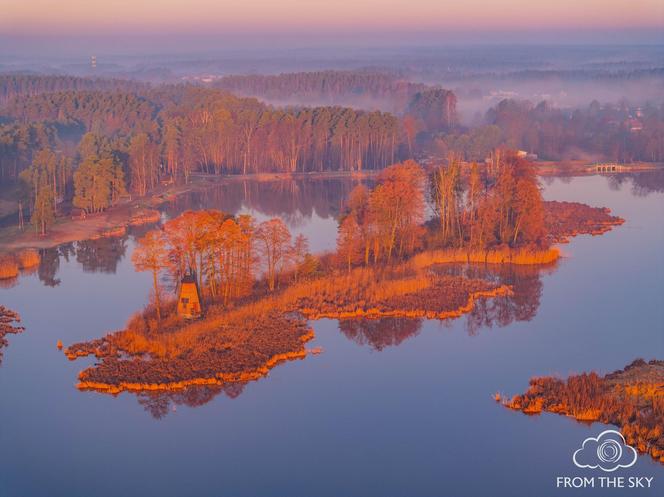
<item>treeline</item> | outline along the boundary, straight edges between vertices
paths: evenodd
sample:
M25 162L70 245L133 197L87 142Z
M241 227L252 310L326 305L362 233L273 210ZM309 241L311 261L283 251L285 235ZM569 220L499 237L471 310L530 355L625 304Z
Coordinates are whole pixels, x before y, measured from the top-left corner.
M147 85L129 80L89 78L63 75L39 75L17 74L0 75L0 105L20 96L32 96L40 94L67 91L115 90L132 91L146 88Z
M3 115L23 124L41 121L55 123L61 126L79 126L85 131L109 137L124 136L139 132L156 131L154 121L158 111L157 106L146 98L135 94L117 91L65 91L67 92L45 93L26 98L16 98L6 104L2 111Z
M543 201L533 164L510 152L496 151L490 165L481 168L474 163L466 175L458 158L451 157L447 164L434 169L427 180L422 169L412 161L390 167L380 174L377 186L371 191L361 185L352 190L344 213L340 221L337 251L339 258L349 269L353 266L386 263L412 255L422 248L460 250L467 254L484 254L490 251L509 251L523 249L543 251L549 247L550 241L545 230ZM432 208L434 215L427 225L423 225L427 203Z
M58 191L71 193L67 198L57 198L55 203L71 201L88 212L96 212L113 204L126 191L143 195L164 181L187 181L192 173L224 174L274 172L357 171L382 168L400 159L405 150L402 146L400 123L395 116L381 112L368 112L339 107L293 108L277 109L252 98L239 98L223 91L187 86L165 86L140 94L117 92L82 91L50 93L12 100L2 110L0 114L14 122L0 126L0 179L5 183L17 180L24 170L44 168L39 162L48 153L66 157L71 163L67 186ZM40 185L53 189L53 182L30 183L33 213ZM80 201L81 195L98 199Z
M232 75L221 78L213 83L213 87L222 88L242 95L258 97L277 102L296 102L300 104L313 104L356 105L383 108L395 112L403 112L415 94L427 90L427 85L407 81L392 74L372 71L340 71L328 70L313 72L283 73L276 75Z
M664 108L651 105L640 108L630 106L626 103L601 105L595 100L587 108L572 110L557 109L544 102L534 105L530 102L506 99L486 113L486 125L437 137L435 141L435 148L440 154L451 150L460 153L467 160L482 160L491 150L501 146L518 149L537 154L541 159L554 160L579 158L589 160L606 160L622 162L640 161L657 162L664 160Z
M251 98L239 98L225 92L185 86L174 86L141 95L115 92L70 92L47 94L15 100L4 107L0 114L15 121L0 128L8 136L3 142L8 165L3 164L3 176L16 176L31 160L30 151L45 144L29 142L32 135L18 125L31 126L38 121L45 128L61 131L65 127L76 127L110 141L113 149L131 156L124 169L131 173L132 167L148 168L143 158L147 152L133 140L150 143L158 157L149 167L159 169L150 173L167 174L177 179L198 171L213 173L251 173L275 171L289 171L358 170L383 167L397 159L399 152L399 121L392 115L380 112L368 112L339 107L296 108L276 109ZM142 185L128 185L135 191L145 190ZM142 171L136 174L142 178L146 173ZM132 148L141 150L132 154Z

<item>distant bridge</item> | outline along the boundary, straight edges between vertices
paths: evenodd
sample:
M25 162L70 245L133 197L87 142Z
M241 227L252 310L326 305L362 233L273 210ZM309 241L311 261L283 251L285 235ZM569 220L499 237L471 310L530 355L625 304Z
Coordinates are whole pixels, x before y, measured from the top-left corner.
M614 163L601 163L590 166L590 169L596 172L601 173L616 173L628 171L630 168L626 166L620 164Z

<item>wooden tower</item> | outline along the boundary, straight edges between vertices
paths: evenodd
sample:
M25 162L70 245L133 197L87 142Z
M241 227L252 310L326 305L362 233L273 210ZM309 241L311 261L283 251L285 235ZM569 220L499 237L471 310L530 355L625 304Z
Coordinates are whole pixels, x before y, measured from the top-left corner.
M202 314L202 308L200 294L195 273L189 272L182 278L179 286L178 295L177 312L179 316L189 319L194 319L200 317Z

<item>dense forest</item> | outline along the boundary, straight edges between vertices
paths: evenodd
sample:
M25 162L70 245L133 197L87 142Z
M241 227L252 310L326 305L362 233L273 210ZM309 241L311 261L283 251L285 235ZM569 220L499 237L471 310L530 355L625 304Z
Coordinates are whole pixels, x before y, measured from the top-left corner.
M192 174L249 174L276 172L358 171L383 168L406 159L429 155L439 160L452 154L460 160L483 162L496 148L522 149L546 160L573 159L627 161L664 161L664 108L650 105L635 109L626 103L605 106L593 101L588 107L574 110L555 109L545 102L537 103L505 99L486 113L485 124L469 129L458 124L456 97L450 90L405 82L394 76L366 71L325 71L267 76L228 76L208 86L187 84L151 86L129 81L78 78L66 76L2 76L2 102L0 106L0 187L19 184L24 207L29 208L35 228L44 231L58 213L59 205L79 207L87 213L102 211L128 194L144 195L164 182L187 182ZM239 97L220 88L225 86L240 93L255 93L269 98L289 97L336 100L348 96L392 99L401 108L397 114L337 106L275 107L252 97Z
M240 98L223 91L189 86L166 86L136 94L119 91L74 91L47 93L10 100L0 112L9 123L0 126L0 177L5 184L28 176L34 180L27 182L33 207L41 191L55 190L53 177L43 159L50 153L56 162L70 161L68 188L60 187L60 192L72 192L73 204L89 212L97 212L113 204L127 191L143 195L163 181L187 181L193 172L220 174L275 172L304 172L337 170L354 171L382 168L399 160L402 154L399 120L393 115L377 111L371 112L338 107L292 108L277 109L252 98ZM53 194L54 205L63 199Z
M145 84L129 80L117 79L86 78L82 77L63 75L0 74L0 106L14 98L22 96L30 96L45 93L68 91L115 90L134 91L146 88Z
M320 103L366 107L374 107L398 113L404 111L416 93L428 90L426 85L407 81L392 74L368 71L329 71L289 73L274 75L236 75L226 76L215 81L212 85L241 95L258 97L269 101L314 104Z

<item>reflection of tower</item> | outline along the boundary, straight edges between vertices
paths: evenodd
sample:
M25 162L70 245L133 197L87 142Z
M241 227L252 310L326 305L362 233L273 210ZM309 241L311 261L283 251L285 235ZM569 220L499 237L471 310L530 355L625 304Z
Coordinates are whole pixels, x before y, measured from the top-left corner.
M91 69L95 69L97 64L96 57L97 56L93 55L92 54L90 62L91 68Z

